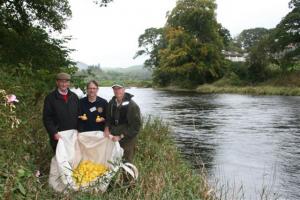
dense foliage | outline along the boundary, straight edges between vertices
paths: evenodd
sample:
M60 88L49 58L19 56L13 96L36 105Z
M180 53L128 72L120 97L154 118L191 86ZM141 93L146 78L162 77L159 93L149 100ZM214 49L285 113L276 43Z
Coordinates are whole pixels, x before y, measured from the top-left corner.
M156 84L160 86L166 86L173 85L181 87L194 87L200 84L213 82L222 78L234 77L242 80L234 82L254 84L267 80L280 73L298 69L300 56L300 15L299 0L291 0L289 4L291 10L274 29L258 28L253 28L242 31L236 38L232 38L229 31L216 21L215 14L216 5L214 0L178 0L175 8L168 14L167 22L165 26L161 28L148 28L139 38L139 50L135 56L146 55L150 56L145 62L145 66L153 69L153 79ZM247 63L237 63L225 60L221 52L228 54L238 54L247 58Z
M244 30L238 35L237 40L236 38L238 44L240 47L241 48L247 52L249 52L251 48L255 45L269 32L268 29L262 28L255 28L251 29L248 29Z
M67 66L71 63L67 56L70 50L64 46L65 42L68 38L57 39L51 36L51 32L61 32L65 27L65 20L71 16L71 12L69 4L67 0L52 0L42 1L24 0L20 1L14 0L13 1L5 0L0 2L0 63L17 66L20 64L36 69L47 68L56 68Z
M292 0L289 4L291 10L280 22L274 29L269 30L269 33L263 35L253 46L250 50L250 55L248 60L249 66L249 74L251 78L252 82L259 81L264 81L270 78L272 78L272 74L270 72L272 67L277 66L283 74L284 73L291 71L299 70L300 52L300 9L298 0Z
M168 15L167 24L162 28L149 28L139 37L139 47L144 48L136 53L139 55L148 54L149 58L144 65L154 68L154 82L160 85L164 86L172 84L188 87L199 84L210 82L219 78L222 73L223 57L221 53L224 43L229 40L225 30L217 23L215 15L216 3L212 0L178 0L175 8Z

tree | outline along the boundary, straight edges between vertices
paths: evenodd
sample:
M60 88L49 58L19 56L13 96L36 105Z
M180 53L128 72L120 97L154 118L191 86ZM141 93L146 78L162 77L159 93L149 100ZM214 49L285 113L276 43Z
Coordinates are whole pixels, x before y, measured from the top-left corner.
M167 47L159 51L159 59L160 63L158 71L164 74L168 73L171 78L168 83L173 83L187 87L208 82L210 82L220 75L219 73L222 59L218 49L215 48L214 44L210 43L203 43L195 36L190 34L181 27L175 28L171 27L165 30L167 45Z
M298 7L299 9L300 5L300 0L291 0L289 3L289 7L291 8Z
M148 55L150 58L147 59L144 64L145 67L152 69L158 66L159 66L159 60L158 56L159 50L165 47L164 34L163 36L164 29L162 28L149 28L145 30L145 31L140 37L139 35L138 43L138 47L142 49L137 52L134 58L144 55Z
M107 7L108 4L114 1L112 0L95 0L94 2L98 5L100 5L100 7L104 7L102 6Z
M34 68L58 68L67 65L71 63L68 57L69 49L64 46L64 44L67 39L55 39L50 36L50 33L54 31L61 32L65 27L65 20L71 16L71 11L67 0L49 0L45 1L39 0L10 0L0 1L0 62L16 66L21 63Z
M186 86L191 85L195 85L213 81L220 76L220 74L223 58L221 51L223 48L223 39L220 33L220 26L216 20L215 13L216 5L214 0L180 0L172 11L168 17L165 31L166 43L167 44L166 48L159 51L160 65L158 70L165 73L167 72L171 74L172 78L171 82L183 83Z
M233 42L233 38L232 38L229 30L224 27L220 24L217 25L219 26L218 29L219 35L221 36L224 46L225 49L231 48L229 47L231 46Z
M12 29L4 30L0 28L0 36L1 40L0 55L0 62L16 66L20 63L24 64L35 69L44 68L57 68L64 66L69 66L72 62L67 58L70 50L63 45L66 40L64 39L58 39L50 38L49 34L44 31L44 30L39 28L31 27L32 28L25 29L22 34L18 34L15 30Z
M238 36L236 40L240 47L246 51L247 52L249 52L251 48L257 44L261 39L263 37L267 34L269 33L268 29L262 28L254 28L252 29L247 29L242 31Z
M139 55L147 54L151 56L145 63L146 66L151 66L154 70L154 81L161 85L175 84L187 87L211 81L219 77L223 60L221 52L223 46L223 42L229 39L230 34L216 21L215 13L216 5L214 0L178 0L176 7L169 13L166 26L160 29L151 28L146 30L144 34L139 37L139 47L144 48L136 53Z
M173 27L183 27L183 28L203 42L213 42L221 46L221 39L218 30L218 24L216 20L215 11L216 7L215 0L178 0L176 7L172 11L168 17L167 21L167 25Z
M283 70L292 69L295 63L300 60L300 16L300 0L293 0L288 4L292 9L281 21L276 27L272 33L270 37L273 42L271 44L271 51L275 57L275 58Z
M268 77L267 70L267 66L271 63L270 56L270 41L268 36L264 36L256 45L252 46L251 50L250 51L248 61L247 59L249 77L252 82L265 81Z
M22 34L24 30L25 30L31 27L40 27L45 29L49 28L55 31L62 31L65 27L65 20L71 16L71 12L68 0L46 0L48 1L40 0L2 0L0 3L0 26L7 29L14 29L18 34Z

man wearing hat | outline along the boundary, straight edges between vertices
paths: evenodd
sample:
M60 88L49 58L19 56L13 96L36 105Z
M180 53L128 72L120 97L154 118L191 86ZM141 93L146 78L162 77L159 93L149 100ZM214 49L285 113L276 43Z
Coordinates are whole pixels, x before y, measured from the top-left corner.
M105 129L104 134L111 137L113 141L119 141L121 146L124 150L124 160L128 162L132 162L133 160L137 139L137 135L139 132L141 125L141 118L140 109L138 105L132 100L133 95L125 92L124 84L120 83L112 85L114 96L110 101L107 108L106 125Z
M43 114L43 122L46 129L49 135L51 147L52 147L55 154L57 143L60 137L58 134L58 132L71 129L77 129L78 124L79 108L79 100L76 94L69 90L71 76L66 73L59 73L56 77L56 89L46 96L44 103Z

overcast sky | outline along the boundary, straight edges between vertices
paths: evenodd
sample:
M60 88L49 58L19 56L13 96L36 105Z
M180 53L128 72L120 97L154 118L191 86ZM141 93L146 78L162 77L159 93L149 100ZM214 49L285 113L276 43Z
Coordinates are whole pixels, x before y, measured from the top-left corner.
M133 57L138 49L138 37L143 33L145 29L152 27L162 27L166 21L166 12L172 10L175 6L177 0L116 0L107 7L101 8L94 4L92 0L70 0L71 7L73 14L72 19L67 22L68 28L63 34L73 36L72 41L67 45L72 48L77 50L71 54L71 58L76 61L80 61L90 65L93 64L99 64L103 67L125 67L142 64L145 58L139 58L134 60ZM276 26L285 15L289 12L288 3L291 0L216 0L218 5L217 12L217 20L235 36L243 30L246 29L258 27L272 28Z

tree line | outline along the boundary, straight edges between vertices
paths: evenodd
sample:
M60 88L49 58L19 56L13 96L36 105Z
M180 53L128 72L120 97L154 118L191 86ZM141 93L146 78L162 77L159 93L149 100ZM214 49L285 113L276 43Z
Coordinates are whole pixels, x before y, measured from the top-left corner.
M229 31L216 20L216 5L215 0L178 0L176 6L168 15L166 25L160 28L149 28L139 37L138 44L140 49L135 56L146 55L150 56L145 62L145 66L153 70L153 82L161 86L165 86L173 84L185 87L189 87L205 83L210 83L220 79L228 74L234 73L243 79L255 82L266 80L270 76L269 71L270 66L277 67L283 72L294 70L298 64L299 58L300 29L299 25L300 13L299 0L290 0L289 5L291 10L274 29L257 28L245 30L236 38L232 38ZM72 73L76 72L75 64L68 55L72 50L67 47L66 43L72 37L55 38L53 32L57 35L66 28L66 20L71 18L72 14L68 0L1 0L0 5L0 61L1 69L8 71L17 76L25 76L40 77L36 84L37 90L45 89L49 84L55 73L62 70ZM225 59L222 50L249 53L246 65L239 67ZM113 0L96 0L95 3L100 6L107 6Z
M255 28L242 31L236 38L232 38L229 31L216 20L216 5L215 0L178 0L175 8L168 14L165 26L160 28L149 28L140 36L138 41L140 50L136 52L136 56L147 55L150 57L144 62L145 66L152 69L154 82L161 86L174 85L184 87L194 87L201 84L214 82L229 74L233 74L248 82L255 83L266 80L271 76L269 68L276 66L282 73L293 70L299 65L300 29L300 13L299 0L290 0L289 5L291 10L274 29ZM234 51L247 55L247 63L233 63L225 59L223 51Z

